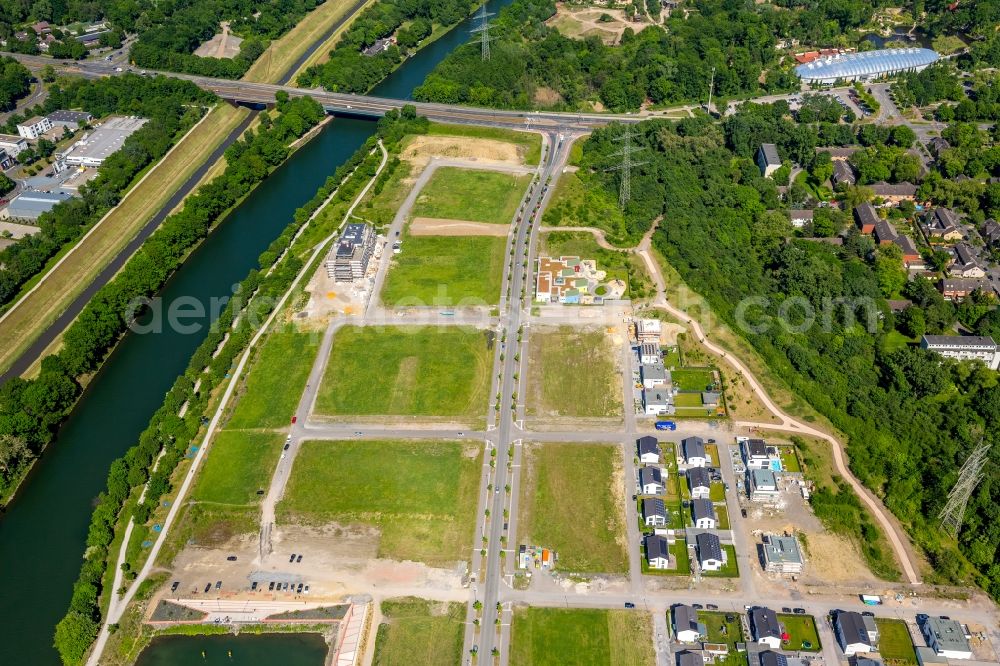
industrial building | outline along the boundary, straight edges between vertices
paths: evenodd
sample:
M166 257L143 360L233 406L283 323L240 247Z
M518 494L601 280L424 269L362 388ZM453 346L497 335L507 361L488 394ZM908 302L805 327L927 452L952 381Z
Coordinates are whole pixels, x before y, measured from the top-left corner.
M7 207L0 214L0 218L5 219L36 220L44 213L50 211L56 204L71 198L69 194L58 192L44 192L26 191L11 200Z
M934 50L923 48L894 48L870 51L832 55L799 65L794 70L804 82L828 85L838 81L870 81L883 77L910 71L920 71L938 60L940 56Z
M347 224L343 233L334 246L331 256L326 263L328 277L332 278L337 282L350 282L364 277L376 244L376 235L371 225L360 223Z
M57 154L54 169L60 171L71 166L99 167L107 157L116 152L121 148L127 138L137 131L148 121L142 118L130 117L123 117L109 119L74 143L61 153Z
M58 110L48 115L47 117L52 127L63 127L72 130L76 130L83 124L89 123L94 118L90 113L77 111Z

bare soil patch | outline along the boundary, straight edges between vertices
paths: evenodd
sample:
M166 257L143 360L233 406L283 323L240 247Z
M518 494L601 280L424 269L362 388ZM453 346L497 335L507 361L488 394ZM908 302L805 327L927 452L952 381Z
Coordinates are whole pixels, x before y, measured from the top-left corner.
M230 59L234 58L239 54L242 38L230 34L228 22L221 22L222 32L214 36L209 40L203 43L194 51L194 55L201 57L209 57Z
M577 7L556 3L557 12L546 23L568 37L581 39L596 35L607 45L614 45L619 43L626 28L630 28L637 33L653 24L643 21L630 21L623 10L598 7ZM602 16L613 19L601 21Z
M408 234L415 236L490 236L505 237L509 230L507 225L499 225L495 224L438 218L420 217L415 217L408 229Z
M460 159L470 159L518 164L522 164L523 160L518 153L518 146L512 143L490 139L481 139L465 137L437 136L415 136L401 152L400 158L414 165L413 176L418 175L433 157Z

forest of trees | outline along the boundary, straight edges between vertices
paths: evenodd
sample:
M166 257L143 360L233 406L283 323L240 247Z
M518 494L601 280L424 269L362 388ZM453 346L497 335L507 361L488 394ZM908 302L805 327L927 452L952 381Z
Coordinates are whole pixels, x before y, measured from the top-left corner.
M168 217L112 281L100 289L65 333L60 353L43 358L39 377L31 380L13 378L0 387L0 461L0 489L5 491L19 480L32 459L51 439L56 428L75 402L81 389L77 379L96 370L128 325L129 306L135 299L154 294L179 265L188 252L204 238L213 224L287 156L290 144L319 122L324 114L321 106L308 97L289 100L284 96L279 102L277 117L262 113L260 129L248 133L226 150L226 170L186 199L184 209Z
M780 51L774 49L778 38L796 38L807 44L835 45L840 43L871 19L875 8L890 3L855 0L779 0L773 4L756 5L750 0L700 0L690 3L691 13L674 12L664 23L664 29L650 27L636 34L627 27L619 45L607 47L599 38L571 39L544 23L556 12L553 0L515 0L495 20L497 40L492 47L492 60L483 62L474 41L452 52L415 92L415 99L506 108L532 108L539 105L538 90L557 94L557 101L545 103L554 109L587 109L593 101L615 111L635 110L647 100L655 104L706 102L708 82L715 67L715 93L721 99L797 89L799 83L788 62L779 65Z
M966 456L981 438L1000 445L1000 384L998 374L978 364L949 361L898 340L926 333L952 332L956 320L973 327L992 314L994 303L978 299L958 306L944 300L929 280L885 280L889 263L869 238L850 231L841 247L804 240L785 240L792 234L786 217L768 211L779 206L774 183L761 177L752 157L761 140L776 142L780 152L809 165L815 158L815 145L828 145L830 128L793 124L779 108L749 105L719 126L701 118L673 124L656 120L640 125L645 164L633 173L632 192L636 195L625 211L635 234L641 233L657 215L666 216L653 242L688 284L705 297L718 315L750 341L776 375L847 435L851 469L901 520L930 558L934 580L978 582L995 598L1000 598L1000 477L997 473L1000 447L993 446L993 464L973 496L957 544L938 529L935 520ZM616 128L596 131L584 147L583 167L592 184L614 191L617 177L602 170L619 146L614 140ZM847 522L857 526L857 539L875 572L890 576L893 568L888 554L870 551L874 529L861 514ZM844 515L855 515L848 488L836 495L813 499L820 518L843 525ZM884 299L897 288L913 305L897 316L888 309ZM752 327L737 325L737 308L745 298L763 295L768 298L741 313ZM810 326L801 304L831 315L828 326L821 315ZM789 327L778 322L778 313L790 298L800 299L789 312ZM851 304L873 303L877 309L837 305L839 298Z
M298 85L308 88L319 86L331 91L350 93L365 93L397 67L407 53L431 34L434 26L450 27L465 18L478 3L473 0L380 0L362 13L351 25L334 47L327 62L309 68L298 77ZM364 56L361 51L381 38L392 35L397 31L397 44L374 56ZM404 22L410 23L401 29Z
M201 430L203 417L215 389L226 380L235 360L245 349L255 331L250 321L262 322L303 266L302 259L294 252L286 253L299 229L335 190L334 204L351 200L372 176L380 160L380 153L371 154L380 137L391 151L405 134L426 132L427 120L416 117L413 107L405 107L402 113L391 111L380 121L377 136L373 136L331 175L310 201L295 212L294 219L259 258L259 270L252 271L240 284L238 294L256 294L252 299L232 299L193 355L184 374L178 378L135 445L111 465L106 490L101 493L91 519L84 561L66 614L55 629L55 643L65 665L72 666L80 663L97 634L101 619L100 600L104 572L118 554L109 550L125 501L148 481L144 502L136 506L132 515L137 524L145 524L163 496L171 490L174 471ZM301 114L305 108L284 107L283 114ZM232 324L240 314L254 311L255 317L242 317L235 329ZM150 471L162 449L164 453L157 464L155 474ZM185 402L188 407L183 418L177 415ZM126 573L126 581L135 578L131 571ZM255 151L256 147L244 146L245 151Z
M9 111L16 107L16 102L30 92L31 74L24 66L11 57L2 56L0 60L0 111Z
M80 196L58 204L38 219L41 231L0 251L0 305L6 304L18 294L21 286L43 269L49 259L68 243L75 242L87 229L117 203L138 174L165 154L172 144L201 117L203 107L214 100L214 96L189 82L165 77L126 76L98 79L71 79L62 85L52 84L43 106L32 110L47 114L58 109L82 109L100 117L113 113L136 115L148 118L149 122L126 140L121 150L107 158L98 171L98 177L81 187ZM1 130L16 134L15 124L21 116L14 116Z

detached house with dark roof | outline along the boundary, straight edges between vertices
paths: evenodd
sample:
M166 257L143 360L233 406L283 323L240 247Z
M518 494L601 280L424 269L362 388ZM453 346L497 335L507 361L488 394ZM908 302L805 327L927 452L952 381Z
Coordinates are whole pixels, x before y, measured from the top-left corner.
M870 203L865 202L855 207L853 212L855 220L859 229L862 234L872 234L879 219L878 213Z
M714 506L710 500L706 499L693 499L691 503L692 517L696 528L703 529L715 529L717 526L717 515Z
M646 526L659 527L665 526L667 522L667 514L663 500L659 498L647 498L642 500L642 510L644 522Z
M1000 223L991 218L985 221L983 225L981 234L984 240L987 244L992 246L1000 244Z
M832 184L835 186L842 184L848 186L852 186L856 184L856 177L852 168L848 162L843 160L835 160L833 163L833 173L831 179Z
M703 467L691 467L686 471L688 485L692 499L707 498L710 496L710 476L708 470Z
M639 471L639 483L642 494L658 494L664 491L663 477L661 468L657 467L648 466L642 467Z
M644 544L645 554L648 565L651 569L666 569L670 568L669 542L666 538L660 535L647 535L644 539Z
M658 464L660 461L660 455L661 453L658 441L655 437L649 436L644 436L637 439L637 444L640 463L647 464Z
M682 445L685 463L691 467L705 467L708 462L703 439L697 436L693 436L682 439Z
M960 240L963 236L958 215L953 210L941 207L927 214L924 219L924 230L930 240L940 242Z
M776 613L771 609L764 607L756 607L751 609L749 618L753 639L756 643L767 646L772 649L779 649L781 646L781 638L782 634L780 625L778 621Z
M698 611L690 606L679 604L673 607L673 625L675 638L680 642L693 643L698 641L703 637L707 635L707 629L705 624L698 621Z
M878 630L872 618L853 611L841 611L836 614L834 621L834 628L837 639L845 655L850 656L860 653L873 652L877 646L878 638Z
M959 243L954 246L952 251L953 259L951 264L948 269L949 275L953 277L968 278L981 278L986 276L986 272L982 267L978 259L970 246L966 243Z
M719 571L725 563L720 541L718 536L710 532L703 532L698 534L695 539L696 551L699 566L702 570L709 571Z
M769 179L777 169L781 167L781 161L775 144L765 143L759 147L757 154L756 161L762 175Z

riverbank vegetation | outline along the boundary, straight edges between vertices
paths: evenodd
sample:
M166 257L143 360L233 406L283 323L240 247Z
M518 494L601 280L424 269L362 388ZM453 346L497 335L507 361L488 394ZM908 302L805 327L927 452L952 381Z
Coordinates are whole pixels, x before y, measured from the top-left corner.
M958 542L941 531L935 522L964 460L979 440L996 441L1000 432L1000 388L996 374L975 363L956 363L910 345L888 344L900 332L909 337L910 320L920 319L922 333L948 333L970 310L944 301L931 282L919 279L907 282L897 263L892 267L869 239L849 230L841 247L794 238L786 217L768 211L781 207L773 181L762 178L752 158L761 142L776 142L779 153L809 168L819 160L814 147L854 142L851 127L797 124L787 118L787 109L781 106L746 106L719 126L699 117L675 123L652 121L639 126L646 164L632 173L634 197L625 209L626 223L634 234L641 234L659 214L671 219L653 237L654 245L690 286L703 295L714 311L751 343L779 378L847 435L851 469L892 510L928 555L933 581L978 582L995 598L1000 598L1000 569L995 565L1000 536L1000 499L994 466L972 496ZM620 144L614 140L620 129L597 130L584 146L582 165L587 178L613 192L617 186L616 176L603 170ZM890 311L885 300L899 293L914 304L898 318ZM865 552L875 572L891 567L891 554ZM768 297L747 303L747 298L762 294ZM820 496L819 511L829 498Z
M327 62L309 67L297 79L298 86L305 88L321 86L330 91L349 93L365 93L394 70L411 51L415 49L438 28L449 28L465 18L478 3L474 0L381 0L362 12L333 48ZM377 42L395 36L395 42L370 55L362 52Z
M76 241L92 225L119 202L124 194L149 166L161 158L170 148L202 115L204 106L212 103L216 97L189 82L163 77L150 78L130 75L97 79L67 79L64 83L51 85L46 101L32 112L49 113L59 109L82 109L99 118L111 114L137 115L150 120L126 140L121 149L104 160L97 177L80 188L80 196L58 204L49 212L42 214L37 222L41 232L24 238L0 252L0 306L8 303L19 294L22 286L44 268L48 260L66 246ZM17 135L16 124L24 118L16 116L9 119L0 131Z
M204 416L235 361L253 336L252 323L264 321L270 308L291 283L302 266L302 253L287 253L298 230L335 190L334 202L346 201L357 193L366 174L361 168L349 182L343 183L349 174L363 163L376 144L373 137L336 171L310 201L296 211L293 221L259 258L260 269L273 268L267 273L252 271L235 292L245 296L231 300L194 354L185 373L178 378L136 444L111 465L106 491L100 495L91 520L84 560L68 612L56 628L55 643L65 664L81 664L101 624L100 598L112 591L102 589L104 574L117 555L109 550L117 529L123 529L129 520L120 513L147 482L145 501L134 509L133 519L140 525L158 508L162 497L173 490L174 472L201 431ZM387 144L397 144L405 133L426 131L426 119L417 119L411 107L401 115L392 111L379 123L379 133ZM294 104L279 99L279 113L301 116L316 104L308 97ZM260 149L249 136L242 153L248 156ZM262 122L262 129L280 125L280 117ZM300 246L312 247L305 234L300 240ZM159 452L163 451L154 475L151 471ZM269 135L269 129L263 129L254 136ZM184 418L178 415L185 404ZM258 317L244 316L251 311Z

